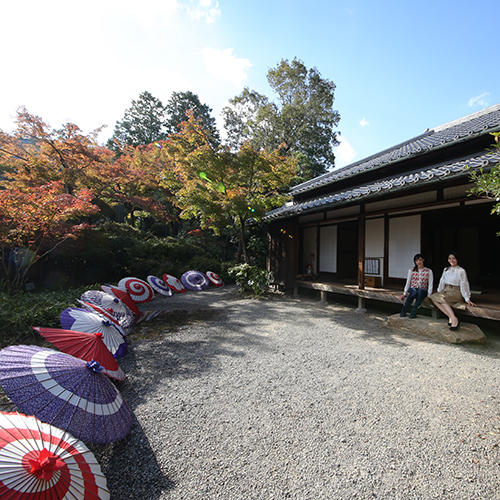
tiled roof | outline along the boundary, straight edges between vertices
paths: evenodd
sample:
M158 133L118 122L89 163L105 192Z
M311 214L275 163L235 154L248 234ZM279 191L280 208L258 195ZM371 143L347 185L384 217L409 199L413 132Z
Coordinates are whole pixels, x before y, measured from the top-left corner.
M295 195L312 190L345 178L354 176L369 170L374 170L407 158L459 142L469 138L500 130L500 103L478 112L426 131L421 135L340 169L322 175L291 188L291 194Z
M477 169L490 166L500 162L500 152L485 152L484 153L466 157L450 162L444 162L428 167L423 170L417 170L401 175L390 177L348 190L327 195L298 203L285 205L267 213L264 219L268 221L289 217L341 205L359 199L365 199L373 197L389 190L393 192L403 190L415 185L441 178L464 175L468 168Z

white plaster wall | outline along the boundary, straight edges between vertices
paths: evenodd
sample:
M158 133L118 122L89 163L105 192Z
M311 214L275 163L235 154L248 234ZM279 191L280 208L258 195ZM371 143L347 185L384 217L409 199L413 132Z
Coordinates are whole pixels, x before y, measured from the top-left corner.
M302 272L305 273L307 264L311 264L313 269L313 273L317 273L317 255L316 251L317 237L317 227L309 227L303 229L303 267Z
M384 255L384 218L378 218L374 219L367 219L365 225L365 257L378 258L380 259L380 272L377 276L383 276L383 269L384 263L383 259Z
M390 278L406 278L408 270L412 265L414 255L420 252L421 244L421 216L418 215L403 217L395 217L389 219L389 229L388 274Z
M320 272L337 272L337 225L325 226L320 228Z

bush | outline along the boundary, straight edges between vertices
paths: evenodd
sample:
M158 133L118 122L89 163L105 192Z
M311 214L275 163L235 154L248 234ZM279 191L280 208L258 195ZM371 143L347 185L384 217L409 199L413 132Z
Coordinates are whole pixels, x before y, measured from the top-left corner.
M60 329L59 314L68 307L76 307L76 301L84 291L92 288L99 289L99 284L90 286L50 292L26 293L18 293L10 295L4 292L0 292L0 302L2 306L0 310L0 347L17 343L39 343L39 336L32 330L31 326L55 327Z
M141 231L126 224L106 222L76 240L67 241L39 264L30 278L36 283L37 287L53 289L97 282L116 282L126 276L133 276L144 279L150 274L160 276L165 272L178 276L188 269L195 269L203 272L211 270L219 274L224 279L224 272L235 250L223 240L212 235L207 231L198 236L171 237L161 238L145 231Z
M240 264L229 269L228 272L230 277L234 278L242 293L249 293L256 296L263 296L268 292L269 286L272 280L272 273L269 272L261 268L247 264Z

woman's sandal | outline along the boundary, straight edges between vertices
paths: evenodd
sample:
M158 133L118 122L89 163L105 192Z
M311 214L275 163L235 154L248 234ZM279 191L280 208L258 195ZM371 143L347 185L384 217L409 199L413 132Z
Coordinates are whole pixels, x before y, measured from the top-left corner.
M449 329L453 331L457 330L459 328L460 324L460 320L459 319L456 326L450 326Z

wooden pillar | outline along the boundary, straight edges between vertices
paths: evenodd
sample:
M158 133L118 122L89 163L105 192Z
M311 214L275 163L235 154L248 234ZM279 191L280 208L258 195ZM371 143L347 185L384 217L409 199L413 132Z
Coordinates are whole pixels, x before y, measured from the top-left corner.
M365 238L366 240L364 207L363 203L360 207L360 215L358 218L358 288L362 290L365 288Z
M327 301L327 292L322 290L320 292L320 302L322 303L326 303Z

